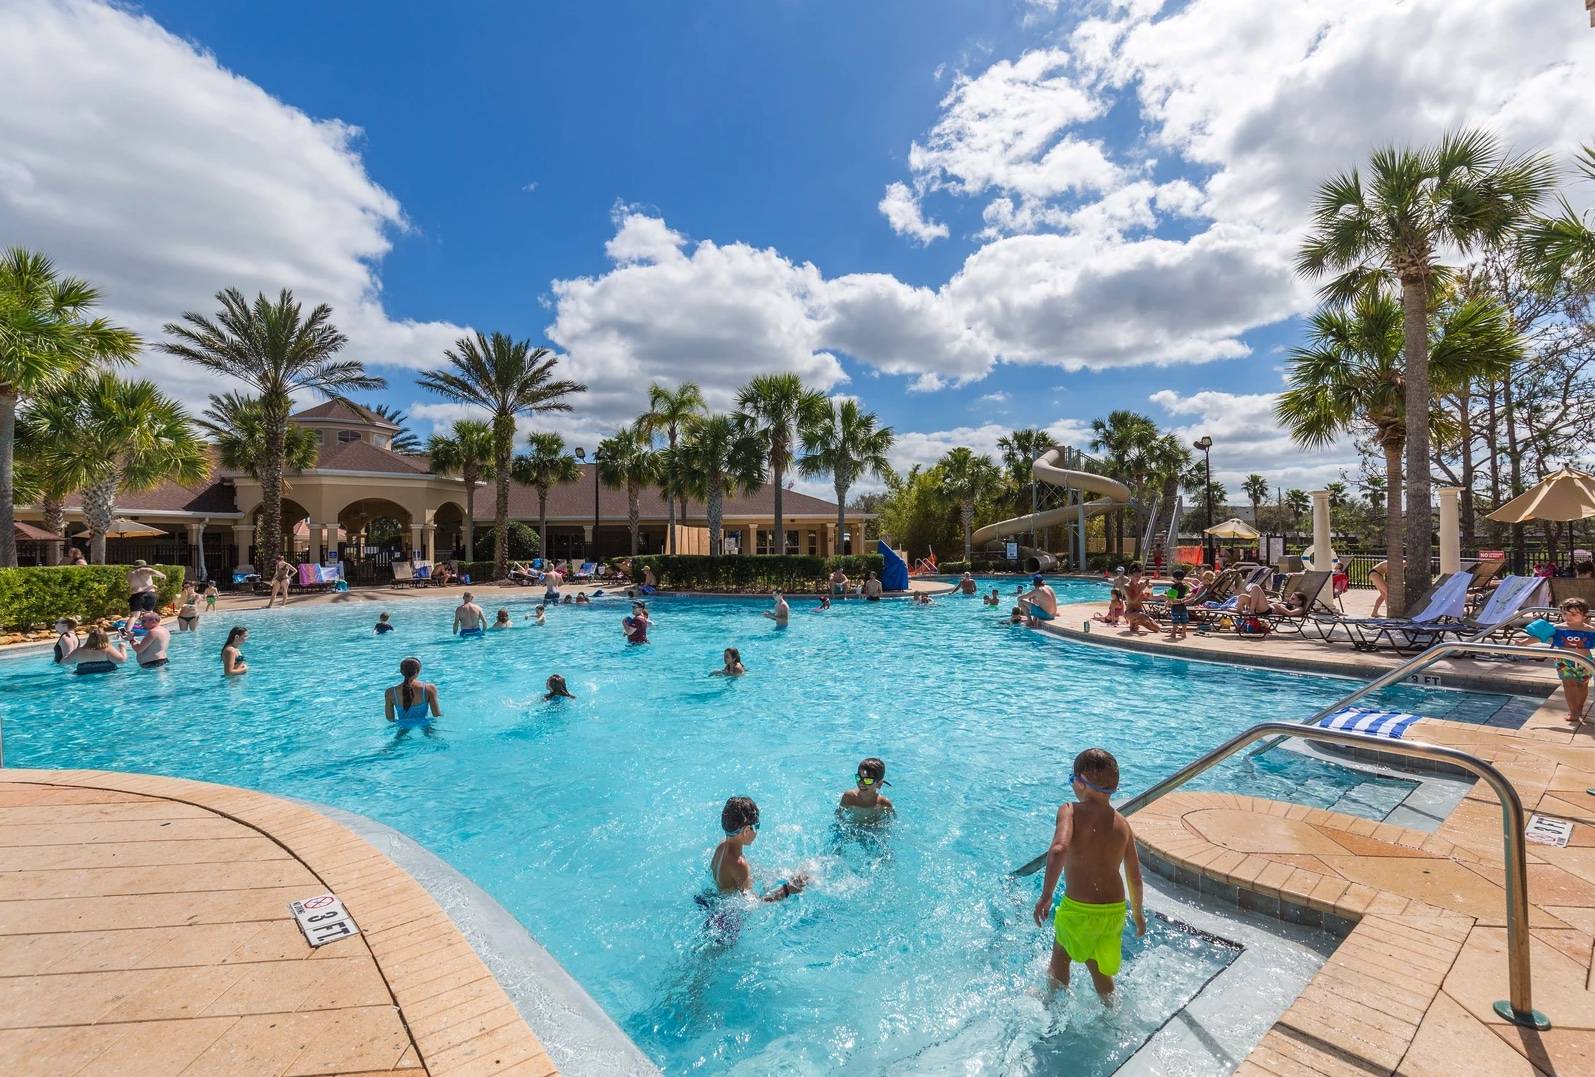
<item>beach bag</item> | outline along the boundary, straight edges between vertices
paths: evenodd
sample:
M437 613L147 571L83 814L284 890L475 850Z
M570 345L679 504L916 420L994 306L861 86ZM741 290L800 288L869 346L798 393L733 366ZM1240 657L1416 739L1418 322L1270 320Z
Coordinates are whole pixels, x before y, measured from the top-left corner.
M1269 625L1254 615L1238 620L1237 631L1243 635L1265 635L1271 630Z

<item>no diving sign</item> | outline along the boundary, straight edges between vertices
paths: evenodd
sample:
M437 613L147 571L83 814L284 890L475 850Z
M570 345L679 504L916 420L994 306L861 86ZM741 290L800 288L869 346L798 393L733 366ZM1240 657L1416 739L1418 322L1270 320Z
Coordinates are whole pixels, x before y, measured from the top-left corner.
M339 898L332 894L323 894L306 900L290 902L290 909L310 945L316 947L358 934L359 929Z

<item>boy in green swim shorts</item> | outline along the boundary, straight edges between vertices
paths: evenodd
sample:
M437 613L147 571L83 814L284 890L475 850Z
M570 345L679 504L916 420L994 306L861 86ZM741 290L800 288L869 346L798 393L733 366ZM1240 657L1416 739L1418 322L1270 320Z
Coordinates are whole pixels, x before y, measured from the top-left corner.
M1111 806L1110 797L1118 789L1119 773L1116 759L1104 749L1092 748L1078 754L1070 780L1077 802L1058 808L1053 839L1048 854L1042 893L1034 909L1035 922L1042 927L1051 916L1055 933L1049 972L1054 986L1068 987L1072 961L1084 961L1099 995L1106 1003L1113 998L1114 978L1121 964L1121 939L1127 911L1132 915L1138 937L1145 934L1141 876L1134 836L1127 820ZM1061 874L1066 881L1065 895L1053 913L1053 897ZM1126 904L1126 883L1129 891L1128 911Z

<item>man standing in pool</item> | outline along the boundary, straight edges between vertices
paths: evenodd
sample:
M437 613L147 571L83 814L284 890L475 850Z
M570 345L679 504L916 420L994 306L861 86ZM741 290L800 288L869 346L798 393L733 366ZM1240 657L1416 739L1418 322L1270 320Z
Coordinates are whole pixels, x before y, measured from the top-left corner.
M772 609L764 612L764 616L773 620L778 627L785 627L789 624L790 612L790 607L783 594L778 590L772 590L773 604Z
M637 601L633 603L631 614L623 618L621 624L623 631L629 644L645 644L649 642L647 636L651 623L646 604L641 601Z
M711 855L710 870L719 893L747 893L752 891L751 869L744 855L744 849L756 840L759 828L759 810L754 801L746 796L735 796L728 799L722 810L722 826L725 836ZM760 900L770 902L783 900L802 891L806 884L806 878L799 873L777 887L761 895Z
M1117 760L1104 749L1092 748L1078 754L1070 780L1077 802L1058 808L1053 839L1048 853L1042 892L1032 914L1039 927L1051 916L1055 927L1049 974L1054 986L1068 987L1071 961L1084 961L1100 997L1106 1002L1113 1000L1114 980L1122 959L1121 939L1126 917L1126 882L1137 935L1145 935L1141 876L1134 836L1126 819L1112 807L1109 799L1120 783ZM1051 905L1060 874L1067 880L1065 894L1054 915Z
M453 633L460 636L480 636L485 632L485 614L481 607L474 602L472 593L467 591L462 594L461 603L454 613L453 626Z

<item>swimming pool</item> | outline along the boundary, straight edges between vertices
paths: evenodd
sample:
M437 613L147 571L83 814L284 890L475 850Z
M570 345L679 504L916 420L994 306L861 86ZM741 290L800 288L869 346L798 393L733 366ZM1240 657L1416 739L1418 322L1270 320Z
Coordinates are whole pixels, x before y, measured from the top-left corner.
M1253 721L1298 718L1349 690L1346 681L1176 661L1059 641L1008 626L976 599L945 597L926 609L895 601L810 612L813 600L795 600L792 628L777 631L753 599L660 598L651 647L626 647L619 631L623 602L554 609L546 627L530 626L531 594L509 606L521 628L472 641L448 637L451 597L378 605L353 597L342 604L205 619L198 635L174 635L170 668L73 678L37 654L0 661L8 765L148 771L232 783L342 806L404 831L452 862L513 912L667 1072L935 1072L975 1069L1108 1074L1231 958L1226 948L1160 923L1129 951L1119 1009L1104 1018L1085 982L1049 1010L1038 995L1049 936L1028 919L1040 877L1012 882L1005 872L1043 849L1074 753L1096 743L1119 755L1125 791L1138 790ZM801 898L752 911L734 946L715 946L697 905L725 796L742 793L760 802L763 830L749 857L767 883L801 867L816 879ZM1233 762L1208 777L1208 785L1382 816L1411 786L1273 752ZM860 837L835 828L832 808L863 755L884 756L900 817L884 835ZM419 655L445 711L432 736L399 732L382 720L381 692L405 654ZM1490 698L1401 686L1380 699L1431 714L1488 706ZM248 676L225 683L217 657L228 623L249 624ZM740 647L750 674L734 682L709 676L726 644ZM542 683L551 671L566 675L577 700L544 705ZM1063 601L1099 594L1098 584L1061 581ZM387 607L398 631L376 638L370 626Z

